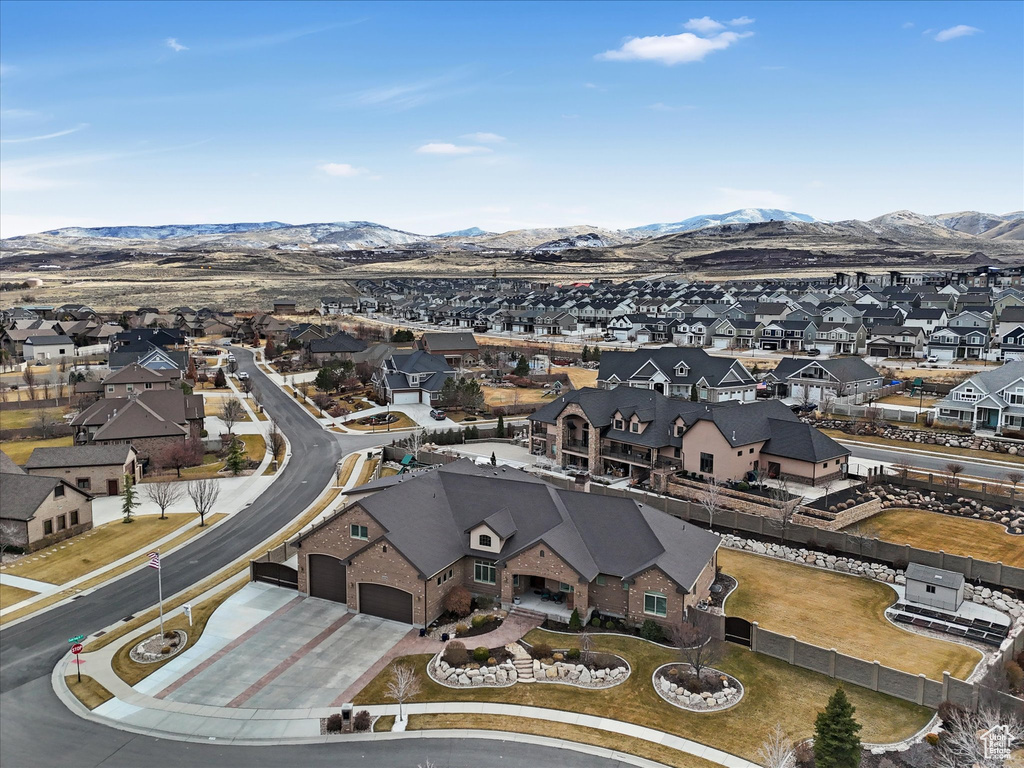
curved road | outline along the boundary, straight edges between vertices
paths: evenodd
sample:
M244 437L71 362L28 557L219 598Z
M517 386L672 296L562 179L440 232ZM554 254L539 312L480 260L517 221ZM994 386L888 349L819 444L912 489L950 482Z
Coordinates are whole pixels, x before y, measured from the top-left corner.
M415 766L429 759L439 766L592 765L608 761L563 750L516 745L514 754L504 754L506 742L448 739L270 747L236 747L177 742L136 735L82 720L66 709L53 692L50 683L51 670L68 649L67 638L79 634L87 635L152 606L152 580L142 568L69 603L42 613L0 631L0 763L6 768L37 766L222 766L277 766L294 763L340 766ZM217 528L199 537L162 561L165 594L171 595L192 585L245 554L282 527L313 502L332 477L339 459L347 453L381 444L381 435L342 435L324 430L255 366L251 351L236 349L240 367L262 385L259 392L291 444L292 458L272 485L248 507Z

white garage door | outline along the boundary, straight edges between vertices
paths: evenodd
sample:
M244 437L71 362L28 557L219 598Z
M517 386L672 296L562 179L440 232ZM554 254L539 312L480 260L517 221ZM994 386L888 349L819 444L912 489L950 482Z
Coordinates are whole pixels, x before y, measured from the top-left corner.
M405 404L420 403L420 394L417 390L416 392L395 392L393 398L394 404Z

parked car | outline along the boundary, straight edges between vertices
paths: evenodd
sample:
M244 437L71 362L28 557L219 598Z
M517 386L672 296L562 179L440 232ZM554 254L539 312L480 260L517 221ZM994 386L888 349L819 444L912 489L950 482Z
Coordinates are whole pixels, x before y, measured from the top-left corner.
M431 409L430 416L435 420L442 421L446 419L446 415L444 411L440 409Z
M820 349L814 348L808 348L805 353L809 356L818 356L822 354Z
M790 406L793 413L797 414L815 411L817 408L817 403L803 403Z
M927 363L937 363L939 358L935 355L928 355L926 359Z

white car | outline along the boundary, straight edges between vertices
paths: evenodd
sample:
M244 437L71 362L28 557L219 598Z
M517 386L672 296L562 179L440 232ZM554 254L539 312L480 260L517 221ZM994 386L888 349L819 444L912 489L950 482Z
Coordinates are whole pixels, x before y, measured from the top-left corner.
M936 355L928 355L926 359L927 363L937 363L939 359Z
M249 379L250 377L249 373L242 371L237 374L237 377L239 381L244 381Z
M236 362L236 357L232 354L228 354L226 358L226 362L232 363Z

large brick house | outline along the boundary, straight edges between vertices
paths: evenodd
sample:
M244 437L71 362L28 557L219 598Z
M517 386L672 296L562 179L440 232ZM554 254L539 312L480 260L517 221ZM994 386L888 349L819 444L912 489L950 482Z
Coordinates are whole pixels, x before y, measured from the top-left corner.
M109 445L85 445L35 448L26 463L24 468L29 475L59 478L94 496L114 496L122 493L125 475L131 477L135 484L142 480L142 468L136 451L131 445L113 444Z
M668 348L664 348L629 352L613 351L602 353L597 380L600 387L608 389L624 386L652 390L669 396L689 399L694 398L702 402L718 402L729 400L755 401L757 381L739 361L712 356L700 348Z
M59 478L29 475L5 454L0 451L0 539L1 543L31 552L92 529L92 495Z
M643 481L656 471L685 472L722 481L741 481L758 467L770 476L813 485L842 476L850 451L811 426L803 423L781 401L698 403L670 398L653 391L621 386L613 390L587 388L571 392L542 407L530 417L531 453L544 457L564 468Z
M421 626L429 624L442 614L445 595L459 584L478 596L491 596L508 608L543 591L562 596L567 609L575 608L585 621L593 610L639 622L649 618L666 625L681 624L685 611L706 599L715 577L719 536L632 500L558 489L520 470L477 467L466 459L405 480L389 478L385 489L360 498L298 537L298 589L312 596L347 603L352 610Z
M445 333L425 332L419 340L418 347L429 354L443 357L449 365L456 369L476 362L479 350L474 335L468 332Z

